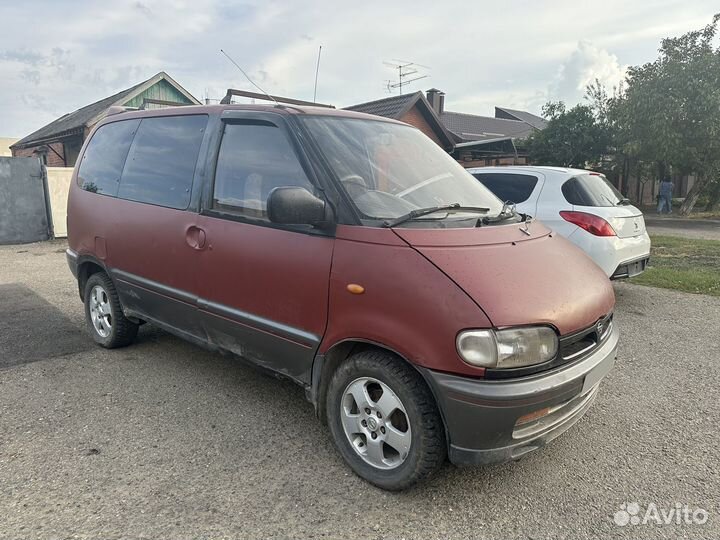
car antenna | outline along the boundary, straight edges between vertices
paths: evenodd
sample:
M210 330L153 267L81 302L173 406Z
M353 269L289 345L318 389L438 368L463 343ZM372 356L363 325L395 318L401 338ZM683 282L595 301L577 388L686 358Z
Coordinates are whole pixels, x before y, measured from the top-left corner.
M264 90L252 80L244 70L222 49L219 51L233 64L238 68L243 75L247 78L249 82L259 90L278 106L281 104L271 95Z

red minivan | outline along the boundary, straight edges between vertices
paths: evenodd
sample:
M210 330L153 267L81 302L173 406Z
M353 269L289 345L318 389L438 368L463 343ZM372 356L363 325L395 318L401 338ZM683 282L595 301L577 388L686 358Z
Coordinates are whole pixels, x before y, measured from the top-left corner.
M614 292L606 276L587 256L560 236L504 204L418 129L395 121L357 113L317 108L219 105L118 113L105 118L88 138L76 166L68 204L68 263L77 280L90 332L97 343L109 349L130 344L145 321L204 347L229 352L301 383L344 459L358 475L384 489L401 490L433 472L448 458L455 464L481 464L515 459L547 443L574 424L590 406L616 357L618 331L613 322Z

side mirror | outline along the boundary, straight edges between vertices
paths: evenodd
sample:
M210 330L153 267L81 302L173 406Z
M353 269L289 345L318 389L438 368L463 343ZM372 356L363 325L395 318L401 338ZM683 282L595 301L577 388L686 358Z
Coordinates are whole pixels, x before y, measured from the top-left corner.
M267 200L267 211L270 221L274 223L285 224L308 225L316 226L328 221L328 214L325 201L317 197L304 188L300 187L287 186L272 189Z

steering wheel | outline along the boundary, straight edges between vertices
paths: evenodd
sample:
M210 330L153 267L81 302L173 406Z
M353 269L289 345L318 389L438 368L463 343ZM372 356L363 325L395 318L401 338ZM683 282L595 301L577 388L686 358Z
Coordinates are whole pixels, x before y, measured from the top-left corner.
M369 189L362 177L356 174L350 174L341 178L340 181L345 187L349 193L353 196L357 196L362 194L368 191Z

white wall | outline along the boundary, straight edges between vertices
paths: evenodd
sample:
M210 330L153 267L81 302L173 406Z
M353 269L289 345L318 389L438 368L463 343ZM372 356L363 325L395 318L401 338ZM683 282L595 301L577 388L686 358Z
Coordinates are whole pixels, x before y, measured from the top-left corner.
M67 237L67 205L68 195L73 169L70 167L47 167L47 180L54 234L55 238Z
M20 139L14 138L6 138L0 137L0 157L8 157L13 156L9 147Z

